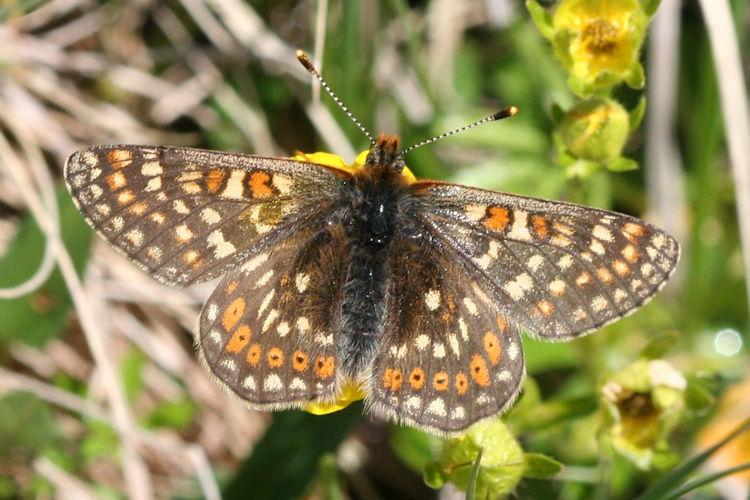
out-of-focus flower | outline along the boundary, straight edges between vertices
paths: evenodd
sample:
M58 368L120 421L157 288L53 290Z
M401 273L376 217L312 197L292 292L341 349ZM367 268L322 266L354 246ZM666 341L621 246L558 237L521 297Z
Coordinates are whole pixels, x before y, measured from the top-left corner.
M297 152L293 159L307 162L320 164L340 169L352 173L364 166L369 150L366 150L359 153L352 164L348 164L340 157L331 153L323 152L307 153ZM407 166L403 168L402 175L407 178L409 182L416 182L416 178Z
M561 152L569 155L573 161L582 160L608 166L620 157L630 131L631 125L630 115L618 102L608 99L595 97L581 101L563 115L558 125L557 130Z
M445 440L438 460L427 465L424 472L425 483L434 488L438 488L448 481L463 492L468 489L477 458L481 450L481 459L475 485L475 497L485 499L501 498L512 492L522 477L544 478L554 476L563 467L556 461L541 454L526 454L507 426L499 419L490 419L478 423L470 427L462 437Z
M667 445L666 439L685 410L684 394L688 384L686 378L669 363L663 360L647 360L641 359L609 377L602 387L603 404L611 418L608 432L615 449L637 466L644 470L661 466L660 460L669 460L670 455Z
M551 17L544 15L535 0L529 0L527 5L540 30L553 44L556 55L564 65L569 75L569 87L580 95L587 95L598 89L609 87L624 81L634 87L641 87L643 83L643 69L639 61L639 56L649 19L649 15L637 0L562 0Z

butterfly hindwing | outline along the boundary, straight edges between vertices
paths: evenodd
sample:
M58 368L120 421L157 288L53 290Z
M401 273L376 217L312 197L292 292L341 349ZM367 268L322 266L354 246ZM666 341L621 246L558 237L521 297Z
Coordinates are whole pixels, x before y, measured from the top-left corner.
M65 178L74 200L91 225L116 247L152 275L166 283L184 285L217 277L244 260L254 251L275 244L288 228L325 209L335 194L340 178L333 170L299 161L177 147L127 145L94 147L74 153L66 163Z
M416 187L423 194L419 198L425 223L434 233L447 254L461 263L466 274L474 277L509 320L536 334L551 340L562 340L588 333L633 311L660 290L673 270L679 257L679 246L674 238L645 222L623 214L566 203L523 197L451 184L424 181Z
M201 314L197 343L202 358L221 383L252 406L260 409L298 407L311 400L332 400L338 391L339 360L336 355L338 325L340 321L340 287L345 271L340 256L345 242L321 228L315 228L273 248L255 255L227 275L207 302Z
M379 351L374 358L368 392L371 398L367 401L375 414L404 421L422 428L443 433L459 431L478 419L494 415L511 404L518 394L524 374L523 352L518 332L478 283L464 275L460 266L443 255L438 247L428 244L430 236L424 232L424 239L405 238L393 243L392 256L388 263L389 281L383 330Z

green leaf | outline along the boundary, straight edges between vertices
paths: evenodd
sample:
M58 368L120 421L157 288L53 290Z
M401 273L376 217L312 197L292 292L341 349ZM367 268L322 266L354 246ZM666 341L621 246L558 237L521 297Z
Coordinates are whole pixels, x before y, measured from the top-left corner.
M661 358L674 347L679 337L678 331L671 331L657 335L643 348L638 357L650 360Z
M480 448L475 459L471 474L466 492L466 500L474 500L476 496L476 488L480 469L483 450L484 449Z
M672 498L676 491L679 491L679 487L689 476L709 459L711 455L727 443L739 435L750 430L750 417L723 439L707 449L688 459L680 465L669 471L658 481L637 498L637 500L662 500L666 498Z
M16 461L20 459L29 460L47 447L54 446L61 441L63 433L52 413L48 404L38 397L32 394L24 392L12 392L0 398L0 457L11 458Z
M0 342L20 341L35 347L41 347L48 341L62 334L71 300L61 274L56 268L45 283L32 293L16 299L0 300ZM29 214L22 219L18 233L9 246L5 255L0 261L0 287L11 287L23 282L33 275L43 258L45 240L34 220ZM61 234L64 243L71 256L76 270L80 273L87 261L92 233L74 206L64 186L60 185L56 189L59 207Z
M660 4L661 0L641 0L641 6L645 14L650 17L655 14Z
M416 472L422 472L428 463L434 459L433 452L439 445L439 438L409 427L401 426L390 426L388 439L390 447L403 463Z
M549 12L534 0L526 0L526 7L532 19L542 35L548 39L552 39L555 32L552 21L552 17Z
M645 114L647 101L645 96L642 96L639 101L635 108L629 113L629 133L631 133L637 129L640 125Z
M440 464L436 461L427 463L423 470L423 482L429 487L435 489L439 489L445 484L446 478L441 469Z
M524 458L525 466L524 477L541 479L553 477L561 471L563 467L563 464L546 455L535 453L525 453Z
M716 402L715 396L708 390L704 381L692 376L687 378L688 383L684 395L685 405L692 410L698 412L704 412L712 408Z
M197 413L197 408L195 403L189 399L183 399L176 401L171 401L163 402L157 405L153 409L144 420L144 425L149 428L167 427L179 430L185 430L191 425Z
M346 498L339 474L339 469L335 453L327 453L322 456L319 464L320 482L322 489L322 498L329 500L343 500Z
M625 82L632 88L637 89L643 88L645 84L645 75L643 67L640 62L635 62L631 68L630 72L626 78Z
M613 172L626 172L636 170L639 168L639 164L634 160L629 158L623 157L618 157L607 165L607 169Z
M243 499L297 499L307 490L314 480L318 470L318 465L322 456L335 451L348 434L355 420L362 412L362 403L355 403L344 409L330 414L319 416L296 410L276 413L271 424L263 437L255 446L252 453L241 466L225 489L222 496L226 500Z
M689 492L710 484L724 477L741 471L750 470L750 462L746 462L746 463L719 471L715 473L706 475L687 483L681 487L674 490L665 500L669 500L681 498Z

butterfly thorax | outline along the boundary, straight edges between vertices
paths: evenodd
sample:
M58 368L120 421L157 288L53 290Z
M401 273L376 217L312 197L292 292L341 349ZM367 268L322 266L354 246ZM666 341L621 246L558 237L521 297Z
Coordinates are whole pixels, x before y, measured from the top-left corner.
M346 274L341 305L341 340L339 352L345 374L355 379L362 374L368 364L373 358L382 329L388 276L387 269L390 245L409 219L408 210L411 195L406 178L401 173L405 165L398 151L398 138L381 136L368 157L364 167L355 172L351 182L344 185L341 199L344 200L341 219L347 242Z

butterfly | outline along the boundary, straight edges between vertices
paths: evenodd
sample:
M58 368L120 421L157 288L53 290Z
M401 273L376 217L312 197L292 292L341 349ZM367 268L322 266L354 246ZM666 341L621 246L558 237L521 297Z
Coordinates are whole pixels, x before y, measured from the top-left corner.
M74 201L90 225L131 260L161 282L181 287L224 276L202 309L196 338L197 354L220 385L253 408L267 411L303 407L313 402L335 402L347 385L361 386L369 413L440 434L457 434L478 420L502 413L516 400L526 373L519 328L551 341L567 340L589 333L634 311L663 287L679 259L679 245L672 236L637 218L605 210L429 180L415 180L407 174L398 137L382 135L375 140L362 167L352 171L308 161L176 147L123 145L93 147L74 153L65 164L65 180Z

